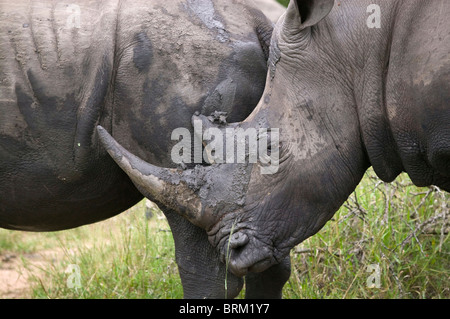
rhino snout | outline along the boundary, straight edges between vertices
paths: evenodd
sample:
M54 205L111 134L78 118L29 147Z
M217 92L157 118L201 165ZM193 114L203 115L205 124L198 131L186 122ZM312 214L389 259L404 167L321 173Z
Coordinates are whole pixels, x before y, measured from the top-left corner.
M229 243L226 248L227 251L225 255L225 262L228 266L228 269L236 276L241 277L245 276L248 272L261 272L272 266L275 262L271 249L265 246L258 240L242 232L231 234L229 241Z

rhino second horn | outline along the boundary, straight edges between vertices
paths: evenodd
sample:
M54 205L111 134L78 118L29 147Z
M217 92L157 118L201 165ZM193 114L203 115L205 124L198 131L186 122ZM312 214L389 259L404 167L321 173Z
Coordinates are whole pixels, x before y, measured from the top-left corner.
M200 198L193 189L191 189L183 179L183 171L155 166L146 162L138 157L130 153L124 148L101 126L97 126L97 131L102 144L113 159L119 166L130 178L139 191L146 197L153 201L156 201L166 206L171 208L194 224L201 227L205 227L202 217L202 204Z

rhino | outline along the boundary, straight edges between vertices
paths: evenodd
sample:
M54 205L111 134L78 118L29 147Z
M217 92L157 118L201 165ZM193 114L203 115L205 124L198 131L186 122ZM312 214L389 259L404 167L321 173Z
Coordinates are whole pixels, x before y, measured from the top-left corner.
M450 3L445 0L365 0L351 1L315 0L291 0L286 12L280 17L272 33L265 90L256 108L243 122L220 123L202 115L192 117L194 121L202 121L204 127L214 126L217 130L260 128L280 130L277 145L268 144L278 159L278 169L271 174L262 174L261 170L266 164L265 160L225 163L214 162L210 165L188 169L171 169L150 164L115 141L106 130L99 128L102 143L117 163L130 177L145 196L164 202L193 223L206 231L210 241L236 276L261 274L285 263L292 248L320 230L354 190L370 166L384 182L391 182L402 172L406 172L416 186L435 185L450 192L450 32Z
M110 157L100 142L96 129L97 124L105 127L117 141L147 161L159 166L180 167L171 160L170 151L175 142L167 138L176 127L191 127L191 117L196 112L207 115L218 111L227 113L229 118L238 121L245 119L255 107L263 93L273 23L250 1L204 0L178 0L169 2L160 0L50 1L33 2L18 0L13 5L3 2L0 6L0 227L13 230L36 231L59 231L101 221L121 213L143 198L130 179ZM219 298L236 295L242 289L243 279L227 273L226 265L220 262L219 254L209 242L205 232L174 212L172 207L159 203L169 222L175 241L176 259L186 298ZM259 291L260 279L255 279L255 285L247 284L248 296L254 296Z

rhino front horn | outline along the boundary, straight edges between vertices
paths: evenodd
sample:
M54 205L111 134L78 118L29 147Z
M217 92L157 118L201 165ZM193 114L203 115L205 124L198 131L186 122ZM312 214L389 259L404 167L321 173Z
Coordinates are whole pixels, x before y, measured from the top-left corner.
M202 201L195 191L198 189L199 178L193 178L193 174L201 175L201 169L188 170L184 171L175 169L164 168L158 167L148 163L124 149L103 127L97 125L97 131L102 144L113 159L130 178L139 191L146 197L153 201L156 201L174 210L192 223L205 229L207 226L203 217ZM195 181L195 185L188 181Z

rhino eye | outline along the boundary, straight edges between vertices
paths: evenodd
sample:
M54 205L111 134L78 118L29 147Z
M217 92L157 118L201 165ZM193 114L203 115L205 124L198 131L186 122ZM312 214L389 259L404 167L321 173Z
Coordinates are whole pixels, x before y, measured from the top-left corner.
M279 129L262 129L258 135L258 139L259 155L266 159L272 157L272 155L277 155L277 151L278 153L280 149L279 133Z

